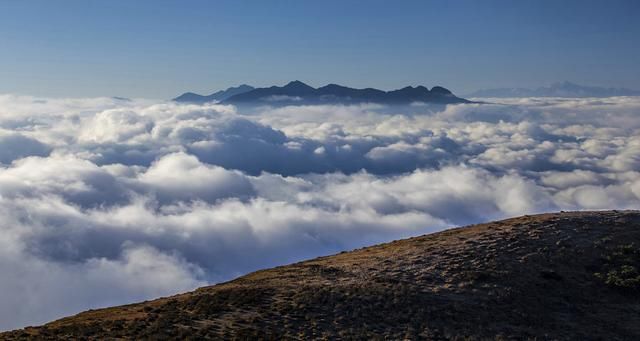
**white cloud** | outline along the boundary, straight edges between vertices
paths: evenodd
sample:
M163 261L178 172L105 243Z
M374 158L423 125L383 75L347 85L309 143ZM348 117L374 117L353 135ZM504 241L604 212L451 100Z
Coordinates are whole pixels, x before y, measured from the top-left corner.
M564 209L634 208L640 204L640 98L586 99L501 99L502 104L478 105L384 107L376 105L295 106L238 111L235 107L215 104L195 105L109 99L50 99L0 95L0 271L8 275L0 284L0 330L38 323L82 310L156 297L231 278L253 270L444 228L523 214Z
M50 152L51 148L35 139L24 136L18 133L2 134L0 131L0 164L9 164L15 160L30 156L47 156Z
M218 199L231 197L240 198L245 198L253 194L253 189L247 178L237 171L232 171L219 167L200 163L196 157L182 153L175 153L164 156L149 167L147 171L141 174L138 180L151 191L156 194L157 198L167 202L178 201L201 200L209 202L213 202Z

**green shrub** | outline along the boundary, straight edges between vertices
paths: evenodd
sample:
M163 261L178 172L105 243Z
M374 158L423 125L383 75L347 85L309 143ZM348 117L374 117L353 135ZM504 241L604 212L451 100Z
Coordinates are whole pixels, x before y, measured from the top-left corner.
M609 271L606 276L605 283L612 286L616 287L632 289L640 288L640 274L634 266L628 265L623 265L618 269Z
M609 250L611 251L603 257L605 261L602 272L596 273L595 276L604 281L604 283L614 288L634 291L640 288L640 273L637 268L640 264L640 250L633 243L629 244L621 245Z

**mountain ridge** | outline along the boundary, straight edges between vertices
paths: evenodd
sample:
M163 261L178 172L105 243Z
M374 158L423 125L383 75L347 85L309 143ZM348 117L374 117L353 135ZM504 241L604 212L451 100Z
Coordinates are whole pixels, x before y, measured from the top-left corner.
M0 334L1 339L151 339L500 339L638 339L640 335L640 211L593 211L589 212L565 212L530 215L452 229L255 272L231 281L170 297L123 306L89 311L40 326Z
M571 98L592 97L636 96L640 96L640 91L623 88L588 86L581 85L567 81L553 83L549 86L545 87L539 87L535 89L521 88L503 88L483 89L466 95L467 98L476 98L480 97L489 98L494 97L498 98L515 97L567 97Z
M209 95L202 95L190 92L183 93L183 94L171 100L178 102L195 103L204 103L216 101L221 101L225 100L230 97L238 94L250 91L256 88L252 86L243 84L236 87L230 87L224 90L220 90L216 92Z
M444 87L436 86L430 90L423 86L408 86L401 89L386 91L373 88L356 89L332 83L318 88L312 87L298 80L290 82L283 86L275 86L253 89L235 94L218 101L222 103L241 105L258 105L262 104L273 105L314 104L342 104L365 103L394 104L410 104L418 102L440 104L469 103L466 99L460 98ZM179 102L203 102L201 97L194 97L194 94L186 93L173 100Z

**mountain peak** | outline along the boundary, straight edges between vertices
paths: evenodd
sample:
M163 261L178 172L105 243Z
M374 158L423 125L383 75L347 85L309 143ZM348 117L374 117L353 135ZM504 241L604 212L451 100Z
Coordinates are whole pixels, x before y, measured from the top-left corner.
M298 80L294 80L286 84L283 88L292 89L314 89L314 88Z
M439 86L434 86L431 90L432 93L435 93L445 95L452 95L452 92L449 90L443 87Z
M235 87L231 87L225 90L225 91L236 90L246 91L250 91L256 88L253 88L255 87L246 84L242 84Z

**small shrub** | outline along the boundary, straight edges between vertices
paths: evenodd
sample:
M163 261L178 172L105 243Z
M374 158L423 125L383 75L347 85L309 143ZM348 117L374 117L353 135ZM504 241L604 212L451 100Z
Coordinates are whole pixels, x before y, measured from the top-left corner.
M616 287L625 288L631 289L640 288L640 275L635 267L630 265L623 265L617 270L612 270L607 273L605 281L606 284Z
M602 272L595 273L595 276L600 279L606 284L614 288L630 291L634 291L640 288L640 273L637 268L640 263L640 250L632 242L631 244L621 245L609 250L611 251L603 257L605 261Z

